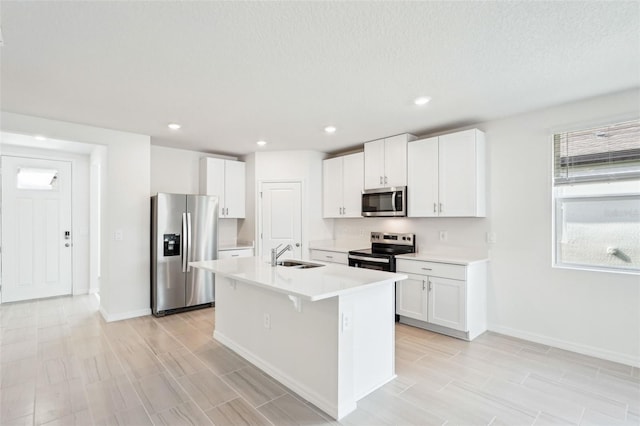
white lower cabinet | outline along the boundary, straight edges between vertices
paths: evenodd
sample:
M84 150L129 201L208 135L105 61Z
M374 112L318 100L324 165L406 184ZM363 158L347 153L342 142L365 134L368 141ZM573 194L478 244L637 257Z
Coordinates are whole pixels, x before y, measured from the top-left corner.
M396 314L418 320L427 321L427 305L426 282L427 277L413 274L407 274L409 278L400 282L396 282Z
M467 331L466 323L467 318L466 313L466 282L457 280L439 277L429 277L427 284L429 294L428 301L428 322L434 324L460 331Z
M409 278L396 283L396 314L400 316L400 322L471 341L486 330L486 261L474 262L467 265L458 265L436 262L402 259L397 259L397 272L407 274Z
M312 249L310 252L310 256L312 260L322 261L324 262L335 263L344 265L348 265L348 254L343 252L337 252L326 250L322 250Z

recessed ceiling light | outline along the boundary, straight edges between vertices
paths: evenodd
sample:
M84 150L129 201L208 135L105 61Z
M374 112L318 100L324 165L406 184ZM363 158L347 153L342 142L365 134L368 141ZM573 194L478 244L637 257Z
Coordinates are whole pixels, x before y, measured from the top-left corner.
M39 141L45 141L46 139L47 138L41 135L36 135L34 138Z
M171 130L179 130L181 127L181 125L177 123L169 123L168 126Z
M336 127L332 126L328 126L324 128L324 130L325 132L331 134L336 132Z
M267 144L267 142L263 140L260 140L256 142L258 144L256 145L263 146Z
M420 97L419 97L414 100L414 104L420 106L424 105L430 102L431 98L430 97L422 96Z

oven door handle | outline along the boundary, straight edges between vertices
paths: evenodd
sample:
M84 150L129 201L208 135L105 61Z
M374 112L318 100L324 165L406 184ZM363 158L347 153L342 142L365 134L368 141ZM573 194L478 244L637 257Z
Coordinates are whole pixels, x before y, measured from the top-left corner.
M350 255L348 257L349 259L360 260L369 262L382 263L386 263L388 264L390 262L389 259L372 258Z

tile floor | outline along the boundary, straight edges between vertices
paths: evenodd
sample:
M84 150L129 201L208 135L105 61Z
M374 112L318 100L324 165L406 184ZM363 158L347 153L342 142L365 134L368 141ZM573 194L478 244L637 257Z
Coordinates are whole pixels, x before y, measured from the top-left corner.
M94 296L79 296L0 305L0 425L7 425L268 425L511 425L636 425L640 424L640 369L634 368L488 332L471 343L402 325L396 327L396 359L397 379L360 401L357 410L338 423L213 340L214 313L212 308L159 318L145 317L111 323L102 321Z

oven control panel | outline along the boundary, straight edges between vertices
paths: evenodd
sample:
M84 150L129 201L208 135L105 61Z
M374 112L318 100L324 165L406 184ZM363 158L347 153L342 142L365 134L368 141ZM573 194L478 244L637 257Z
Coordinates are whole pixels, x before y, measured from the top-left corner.
M407 233L394 233L372 232L370 241L373 243L382 243L404 245L414 245L415 234Z

